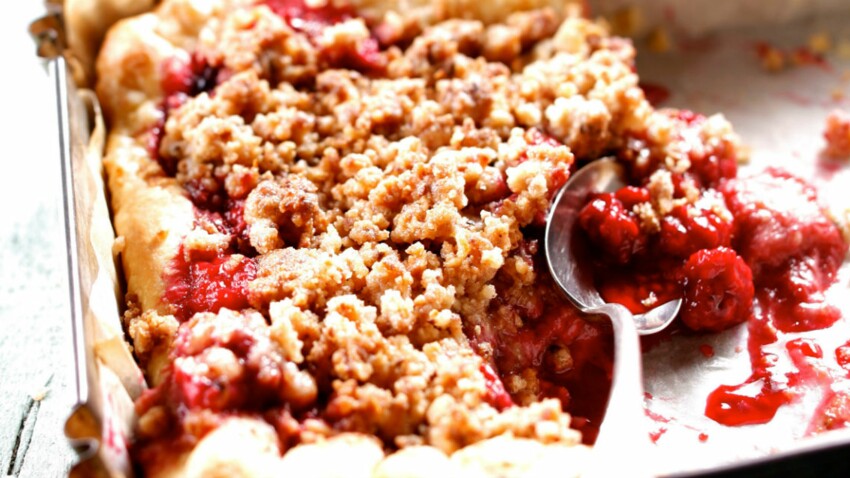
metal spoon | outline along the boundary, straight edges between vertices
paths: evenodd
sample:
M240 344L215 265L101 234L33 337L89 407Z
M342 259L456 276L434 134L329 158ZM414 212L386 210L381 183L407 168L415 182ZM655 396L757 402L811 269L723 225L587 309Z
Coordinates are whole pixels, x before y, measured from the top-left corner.
M604 419L594 448L589 470L581 476L618 476L626 466L629 476L649 476L648 456L650 443L643 406L643 392L641 358L638 336L652 334L665 328L675 317L682 303L681 299L670 301L640 315L634 315L622 305L605 302L594 285L591 272L578 267L572 242L575 221L589 194L596 192L613 192L626 185L623 180L624 172L621 165L608 158L592 162L574 174L558 194L551 208L546 226L545 247L548 265L555 280L571 300L582 312L608 316L612 322L614 335L614 357L612 385Z

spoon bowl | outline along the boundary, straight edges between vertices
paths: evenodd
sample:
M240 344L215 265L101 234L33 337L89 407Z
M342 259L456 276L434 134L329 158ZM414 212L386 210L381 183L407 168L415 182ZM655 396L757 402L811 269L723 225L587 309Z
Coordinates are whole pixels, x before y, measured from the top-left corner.
M557 195L550 210L545 236L547 262L554 279L574 305L584 312L590 312L606 304L595 287L592 272L584 268L580 267L573 238L576 220L580 210L586 204L589 193L614 192L625 186L623 168L613 159L605 158L593 162L576 172ZM660 305L645 313L634 315L633 319L639 335L647 335L659 332L672 322L677 314L682 302L680 298Z

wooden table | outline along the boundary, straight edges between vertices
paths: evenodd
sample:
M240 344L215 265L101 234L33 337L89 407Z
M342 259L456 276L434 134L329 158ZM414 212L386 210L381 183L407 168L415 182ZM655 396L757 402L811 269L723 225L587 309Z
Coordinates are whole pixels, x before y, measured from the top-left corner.
M34 53L34 45L26 31L29 22L44 12L41 2L28 1L15 4L0 16L0 39L5 47L4 61L8 61L0 83L0 103L4 107L0 126L3 171L0 175L0 398L0 474L33 477L56 477L65 475L76 457L63 434L63 425L73 403L71 388L73 374L64 241L61 214L62 209L55 109L50 79Z

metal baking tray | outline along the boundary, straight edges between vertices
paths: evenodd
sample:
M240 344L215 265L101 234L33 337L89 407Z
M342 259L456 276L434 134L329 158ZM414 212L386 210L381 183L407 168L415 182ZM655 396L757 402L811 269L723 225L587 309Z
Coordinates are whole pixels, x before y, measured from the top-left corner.
M113 236L100 163L105 132L93 93L77 87L66 59L60 18L56 10L34 30L55 82L65 205L65 219L76 372L76 404L64 430L81 457L69 475L121 477L133 475L127 448L133 424L133 399L145 388L144 380L125 343L120 321L122 297L118 269L111 251ZM773 476L792 473L796 476L850 476L850 430L839 430L808 438L793 426L794 418L766 427L749 427L724 430L705 422L701 412L706 389L722 383L738 383L729 376L740 376L739 364L722 355L724 350L733 352L745 339L745 328L740 327L719 335L671 341L644 355L646 387L652 397L646 403L649 416L660 414L671 417L664 425L665 433L650 457L657 475L682 477L703 476ZM824 111L838 105L819 100L839 86L850 98L850 84L803 67L784 76L767 77L758 67L747 46L755 40L797 43L813 25L802 25L797 29L774 29L730 32L710 48L676 53L641 52L638 59L642 80L665 85L672 93L667 104L705 112L724 111L753 150L752 169L775 163L779 157L803 175L815 176L815 169L805 166L816 160ZM831 203L850 205L850 166L836 180L819 184ZM711 427L712 440L724 446L712 447L691 438L695 429ZM775 101L786 89L798 90L805 84L805 102L796 97L777 107ZM705 342L719 351L715 360L695 360L693 354ZM850 18L834 19L825 26L840 35L850 24ZM845 318L840 334L850 339L850 317ZM838 71L850 67L850 59L833 66ZM847 283L850 271L846 263L840 281ZM850 312L850 292L841 306ZM761 113L769 106L770 117ZM671 363L681 365L671 371Z

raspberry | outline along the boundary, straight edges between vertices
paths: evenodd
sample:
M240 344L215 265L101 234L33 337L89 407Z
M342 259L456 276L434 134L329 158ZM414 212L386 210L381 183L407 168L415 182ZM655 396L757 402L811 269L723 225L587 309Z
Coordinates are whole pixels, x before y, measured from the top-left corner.
M831 275L843 261L847 248L837 227L825 214L817 202L816 192L810 184L782 170L768 169L765 173L741 180L728 181L720 188L734 217L734 239L735 247L753 269L757 282L763 282L761 271L772 272L771 268L786 267L794 258L818 255L820 263L817 268ZM772 274L766 274L764 280L770 281Z
M678 206L662 219L659 237L658 251L663 255L671 255L677 257L684 258L701 249L711 249L722 246L729 246L731 236L732 224L710 210L695 208L689 209L685 206Z
M747 320L749 316L754 293L752 273L746 262L731 249L723 247L712 249L703 249L691 255L683 267L684 285L684 301L681 313L682 320L690 329L697 330L720 331Z
M620 264L627 264L634 255L645 249L647 238L641 231L635 215L625 207L623 203L614 194L604 193L595 196L581 211L578 218L580 226L587 234L591 242L602 251L606 260Z
M637 204L649 201L651 199L649 191L645 188L633 186L626 186L615 192L615 198L621 201L626 209L631 210Z

